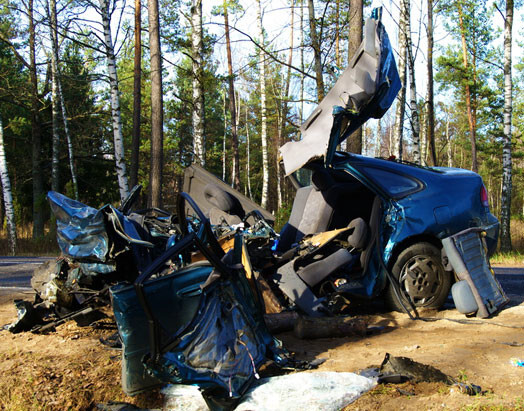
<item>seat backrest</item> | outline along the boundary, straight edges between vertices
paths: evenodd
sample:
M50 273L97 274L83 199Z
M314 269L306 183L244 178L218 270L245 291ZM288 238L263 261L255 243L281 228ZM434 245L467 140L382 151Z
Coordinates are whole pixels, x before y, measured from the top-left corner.
M334 203L327 193L331 190L335 183L326 169L318 169L313 172L312 179L312 185L298 189L293 204L291 214L289 220L281 230L278 251L285 251L291 248L293 244L298 242L306 235L326 231L331 221L334 210Z

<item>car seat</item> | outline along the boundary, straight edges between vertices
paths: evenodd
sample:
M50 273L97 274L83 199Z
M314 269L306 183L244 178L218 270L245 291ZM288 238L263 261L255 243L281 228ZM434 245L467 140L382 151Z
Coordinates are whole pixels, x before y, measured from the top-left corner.
M298 189L293 204L291 214L289 220L284 226L281 231L277 251L283 252L289 250L294 244L299 242L305 235L317 233L327 230L333 216L335 200L338 193L336 189L337 185L326 169L320 168L313 172L312 177L312 184Z

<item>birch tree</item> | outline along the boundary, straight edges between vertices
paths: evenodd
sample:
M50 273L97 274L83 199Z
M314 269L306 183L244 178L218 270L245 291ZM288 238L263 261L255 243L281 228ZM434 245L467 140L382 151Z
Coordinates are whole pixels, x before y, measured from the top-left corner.
M59 149L60 145L59 126L59 119L58 84L58 78L57 55L55 51L57 47L55 32L56 24L56 11L55 0L50 0L50 23L49 27L51 36L52 47L51 58L52 91L51 99L52 101L52 146L51 189L57 193L59 190Z
M121 200L125 199L128 196L129 192L126 168L124 156L124 150L121 113L120 104L120 97L118 79L116 67L116 60L112 38L111 29L111 16L114 10L115 3L113 3L109 0L99 0L100 10L104 35L104 44L108 69L108 74L110 85L111 111L111 115L113 127L115 162Z
M511 150L512 138L512 92L513 88L512 81L512 38L513 16L514 3L513 0L506 0L506 13L504 21L504 129L502 163L503 171L502 182L501 209L501 251L508 252L512 249L510 228L511 214L512 174L512 154Z
M75 200L79 200L79 194L77 177L74 162L74 155L71 134L69 128L68 117L62 88L60 71L58 63L59 59L58 31L57 27L56 0L50 0L48 10L48 15L50 22L50 29L52 49L52 87L53 91L52 96L53 126L53 159L52 157L53 168L52 172L53 176L52 180L54 185L52 189L58 192L58 183L59 179L58 172L58 158L59 154L58 145L60 140L58 133L58 119L59 115L58 105L60 104L61 117L64 125L64 129L68 150L69 165L73 187ZM56 171L55 168L55 160L56 162Z
M402 160L403 132L405 111L407 74L406 69L407 50L406 41L406 24L407 18L406 1L400 1L400 10L398 34L399 53L398 58L398 71L402 86L397 97L397 103L395 116L394 131L393 129L392 153L395 157Z
M0 116L0 177L2 188L6 218L8 241L8 246L10 254L14 256L16 253L17 244L16 225L14 209L12 196L11 187L6 158L4 144L4 136L2 120Z
M410 100L410 112L411 114L410 119L412 134L413 150L414 162L421 165L420 144L420 122L416 94L415 67L415 60L413 52L413 46L411 29L410 6L410 0L401 0L404 3L403 8L405 11L405 28L404 32L409 68Z
M162 205L162 179L163 157L163 102L162 79L162 61L160 39L158 0L148 0L149 39L150 43L151 67L151 161L149 185L149 198L148 202L150 206L160 208Z
M205 165L204 119L204 93L202 84L203 46L202 21L202 0L192 0L191 13L191 33L192 55L192 69L193 73L192 82L193 91L192 102L193 148L194 156L194 160L202 166Z
M259 49L259 64L260 86L261 121L261 135L262 157L263 180L262 189L261 205L263 208L267 208L268 198L269 176L268 144L267 143L267 117L266 94L265 63L265 57L263 51ZM261 0L258 0L257 18L258 24L259 40L260 44L264 45L264 36L262 18L262 11Z

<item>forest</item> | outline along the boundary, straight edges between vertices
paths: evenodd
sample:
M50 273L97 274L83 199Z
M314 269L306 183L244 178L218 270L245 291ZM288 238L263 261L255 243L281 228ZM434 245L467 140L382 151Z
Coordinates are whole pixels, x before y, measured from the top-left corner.
M501 220L500 249L504 252L524 250L524 191L523 157L524 99L519 91L524 87L519 5L510 0L393 0L372 4L359 0L217 0L205 2L201 0L0 0L0 93L1 255L45 251L47 243L54 244L55 229L45 195L51 189L96 208L108 203L118 204L137 183L144 187L142 205L174 210L176 192L181 191L184 169L195 161L275 214L278 225L288 216L295 193L279 166L278 148L287 141L299 139L298 127L330 89L361 43L363 23L374 7L382 7L383 20L392 43L403 86L392 108L382 119L369 121L339 148L368 156L398 159L428 166L460 167L478 172L484 179L492 212Z

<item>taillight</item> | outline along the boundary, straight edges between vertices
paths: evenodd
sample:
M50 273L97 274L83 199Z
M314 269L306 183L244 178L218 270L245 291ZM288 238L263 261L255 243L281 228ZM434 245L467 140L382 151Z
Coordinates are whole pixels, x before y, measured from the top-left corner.
M485 207L489 208L489 203L488 194L486 189L484 185L482 185L480 195L481 204Z

